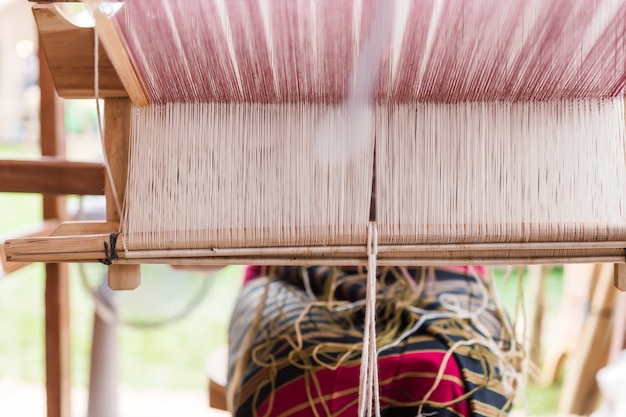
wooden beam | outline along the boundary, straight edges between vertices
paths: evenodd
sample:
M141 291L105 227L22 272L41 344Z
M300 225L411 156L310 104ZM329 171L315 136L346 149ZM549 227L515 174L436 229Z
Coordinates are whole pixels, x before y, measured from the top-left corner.
M545 287L549 271L549 267L545 265L531 265L527 267L529 286L529 293L534 301L530 310L529 319L527 326L528 331L528 338L527 345L528 357L533 365L535 365L537 369L541 369L542 357L542 344L543 324L545 312ZM540 375L531 371L530 376L534 382L540 382Z
M68 264L46 264L45 310L46 322L45 328L46 348L46 375L47 417L71 417L70 347L69 314L69 291Z
M33 5L33 13L39 30L40 44L45 53L58 95L64 98L95 98L94 85L94 29L75 26L67 20L58 7L53 4ZM99 45L99 97L103 98L118 97L126 97L127 93L103 46Z
M128 168L128 164L130 129L130 119L131 105L129 99L106 99L105 104L105 150L110 168L112 178L106 178L105 186L106 204L106 220L110 222L119 222L121 215L118 204L121 205L124 200ZM111 265L108 270L108 285L115 290L131 290L137 288L140 284L140 265Z
M107 15L99 5L98 0L83 0L84 3L88 5L93 12L99 39L103 45L119 77L127 92L131 102L137 106L146 106L149 102L145 89L136 71L132 61L132 57L128 53L129 49L123 37L120 35L119 22L123 20L124 10L122 9L113 16Z
M38 255L31 255L31 260L19 262L13 261L11 256L6 253L5 246L5 242L15 240L20 242L29 241L34 238L48 237L75 236L106 234L105 236L110 236L110 234L119 230L119 224L102 221L76 221L66 222L59 224L58 220L47 220L36 225L25 228L6 234L0 235L0 278L1 278L29 265L31 262L50 261ZM103 244L101 244L93 254L97 258L103 257ZM68 259L75 258L75 255L66 254ZM62 255L55 261L61 261Z
M113 260L113 264L166 263L182 265L215 264L310 265L318 261L320 265L364 264L366 260L365 246L276 247L254 248L224 248L184 249L120 250L128 247L125 234L119 234L116 238L117 253ZM589 249L579 248L569 251L562 249L568 242L555 242L553 248L541 250L532 249L475 251L471 249L456 251L445 250L433 251L430 244L428 252L415 251L411 252L399 251L402 255L392 252L379 252L378 260L381 265L483 265L589 263L618 263L624 261L624 246L615 241L615 247L607 247L599 249ZM110 232L115 223L111 221L98 230L88 226L76 233L61 234L49 237L11 240L5 242L5 250L9 261L96 262L107 257L106 247L110 248L112 244ZM587 245L593 246L594 242L588 242ZM532 243L526 243L532 248Z
M45 315L46 375L47 417L71 417L70 351L69 314L69 279L68 266L64 264L46 264ZM40 110L41 149L44 156L64 156L65 152L64 139L63 106L54 89L54 83L41 47L39 51L40 73L40 89L41 93ZM44 219L63 219L66 215L65 198L44 196L43 207L43 213Z
M614 284L616 288L622 291L626 291L626 264L615 264L614 271Z
M105 257L105 243L108 244L110 239L109 233L102 234L67 236L33 237L21 239L9 240L5 241L5 250L9 261L22 261L25 259L30 259L44 261L58 261L53 257L36 257L42 255L53 255L73 254L77 259L81 259L80 254L87 252L100 252L94 260Z
M119 230L119 223L115 222L97 221L70 221L61 223L49 236L73 236L82 235L105 234L110 234Z
M26 262L7 262L4 247L4 241L11 239L21 239L46 236L50 235L59 225L58 221L54 220L47 220L34 225L29 226L6 234L0 235L0 278L10 274L30 264Z
M609 359L608 363L615 363L620 355L622 350L626 349L626 292L623 291L618 294L613 314L614 316L612 333L613 337L611 341L611 345Z
M0 192L17 192L68 195L69 194L88 195L104 195L104 166L100 163L74 162L52 157L45 157L39 160L0 160Z

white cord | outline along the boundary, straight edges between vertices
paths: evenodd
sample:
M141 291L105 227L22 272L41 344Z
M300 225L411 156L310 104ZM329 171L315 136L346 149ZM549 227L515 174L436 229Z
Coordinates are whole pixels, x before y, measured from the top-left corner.
M370 222L368 229L368 266L366 300L366 308L363 339L363 348L360 372L359 389L359 402L358 413L359 417L371 417L373 408L375 417L380 417L380 408L379 389L376 341L376 290L377 254L378 249L377 242L377 228L375 222Z

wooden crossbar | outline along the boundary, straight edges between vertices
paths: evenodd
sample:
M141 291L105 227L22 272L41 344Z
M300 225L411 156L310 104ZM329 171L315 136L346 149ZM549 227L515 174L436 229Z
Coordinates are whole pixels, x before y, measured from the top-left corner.
M104 168L102 163L75 162L53 157L45 157L37 160L0 160L0 192L40 193L66 195L72 194L83 195L104 195Z

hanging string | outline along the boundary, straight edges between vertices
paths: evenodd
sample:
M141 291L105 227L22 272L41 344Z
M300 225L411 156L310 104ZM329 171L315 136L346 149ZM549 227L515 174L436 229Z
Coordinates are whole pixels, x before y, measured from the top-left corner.
M480 304L477 309L473 309L467 310L461 307L457 298L452 294L444 293L438 294L437 298L440 304L448 309L448 311L432 311L417 307L409 306L408 309L420 317L411 327L407 329L392 342L378 349L378 354L397 346L401 343L408 337L414 334L426 323L434 320L455 318L460 320L469 319L479 328L480 326L478 319L482 313L487 309L490 299L484 284L474 268L472 268L472 275L481 294L479 298ZM421 291L416 293L416 297L422 296ZM490 332L484 331L484 333L488 336ZM433 289L427 289L429 293Z
M373 412L376 417L380 417L380 405L377 354L376 319L377 269L377 262L376 258L378 250L376 223L371 221L368 226L368 262L365 307L366 305L363 336L363 347L360 371L359 390L359 398L358 417L371 417Z

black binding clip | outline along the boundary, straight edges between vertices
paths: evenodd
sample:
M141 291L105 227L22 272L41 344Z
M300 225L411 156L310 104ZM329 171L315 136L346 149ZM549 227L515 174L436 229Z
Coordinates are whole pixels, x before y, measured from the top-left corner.
M102 264L107 265L111 265L113 261L118 258L116 248L116 244L118 233L110 233L110 239L108 243L105 240L104 244L105 258L99 260Z

